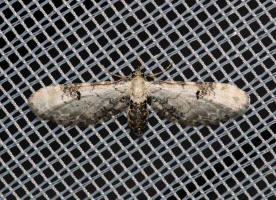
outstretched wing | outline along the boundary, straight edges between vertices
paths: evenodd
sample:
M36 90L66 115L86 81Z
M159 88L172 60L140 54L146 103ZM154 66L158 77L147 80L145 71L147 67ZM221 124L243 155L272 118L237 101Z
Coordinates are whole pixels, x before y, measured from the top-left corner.
M242 115L247 110L249 102L249 98L245 92L235 86L229 84L205 82L206 83L184 82L165 82L161 81L159 82L147 82L148 94L151 100L151 106L161 117L166 118L171 121L177 122L183 125L200 125L217 124L221 121L224 121Z
M32 95L29 100L29 105L34 113L41 118L50 120L59 124L68 125L82 125L96 124L102 121L104 121L126 109L129 96L129 89L130 81L118 81L116 82L83 83L62 85L49 86L41 89Z

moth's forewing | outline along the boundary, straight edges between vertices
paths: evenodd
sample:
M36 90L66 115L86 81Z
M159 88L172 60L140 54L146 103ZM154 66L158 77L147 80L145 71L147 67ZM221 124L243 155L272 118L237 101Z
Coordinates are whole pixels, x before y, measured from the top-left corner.
M166 81L164 82L156 82L158 83L147 82L148 93L151 100L151 107L161 116L170 120L184 125L217 124L221 121L224 121L242 115L247 110L249 102L249 97L245 92L233 85L222 83L206 83L184 82L170 82Z
M112 116L122 112L127 106L127 102L129 98L129 88L130 82L120 81L116 82L83 83L63 85L49 86L41 89L32 95L29 100L29 104L33 112L42 119L50 120L59 124L68 125L92 125L108 119Z

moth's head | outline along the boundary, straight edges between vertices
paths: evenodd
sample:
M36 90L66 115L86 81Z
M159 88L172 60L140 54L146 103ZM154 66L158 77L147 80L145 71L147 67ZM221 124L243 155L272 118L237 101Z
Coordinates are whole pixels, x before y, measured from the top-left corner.
M145 77L144 73L140 70L140 68L136 69L132 74L132 78L137 77L143 77L144 78Z

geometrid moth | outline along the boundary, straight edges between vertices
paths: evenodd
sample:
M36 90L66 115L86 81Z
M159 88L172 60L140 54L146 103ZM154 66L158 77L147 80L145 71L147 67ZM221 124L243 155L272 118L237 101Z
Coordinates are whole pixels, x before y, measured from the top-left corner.
M152 77L158 74L148 75L144 75L138 68L130 77L117 81L89 83L81 83L49 86L41 89L33 94L29 100L29 104L33 112L41 118L50 120L59 124L68 125L79 125L81 126L100 123L105 121L111 117L127 109L128 122L133 132L140 136L142 135L147 127L148 117L147 105L150 105L157 114L171 121L176 122L182 125L190 125L192 126L214 124L242 115L247 109L249 104L249 97L245 92L233 85L223 83L207 82L200 83L194 82L158 81L147 81L145 77L148 76Z

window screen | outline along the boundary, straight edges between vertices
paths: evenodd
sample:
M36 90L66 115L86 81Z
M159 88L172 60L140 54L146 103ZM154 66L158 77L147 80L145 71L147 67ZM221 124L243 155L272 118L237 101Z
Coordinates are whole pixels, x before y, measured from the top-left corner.
M276 136L276 41L276 4L274 0L192 1L156 1L152 0L132 1L79 0L69 1L31 1L1 0L0 5L0 81L1 85L0 124L0 199L124 199L276 199ZM250 96L250 105L248 111L242 116L216 126L182 126L161 118L150 108L148 128L141 138L130 133L125 112L111 118L103 123L86 127L64 126L38 119L27 105L28 98L40 88L56 84L120 80L106 71L123 75L130 75L140 64L139 60L143 61L141 69L147 74L162 72L171 62L173 66L156 78L160 80L231 83L238 86Z

